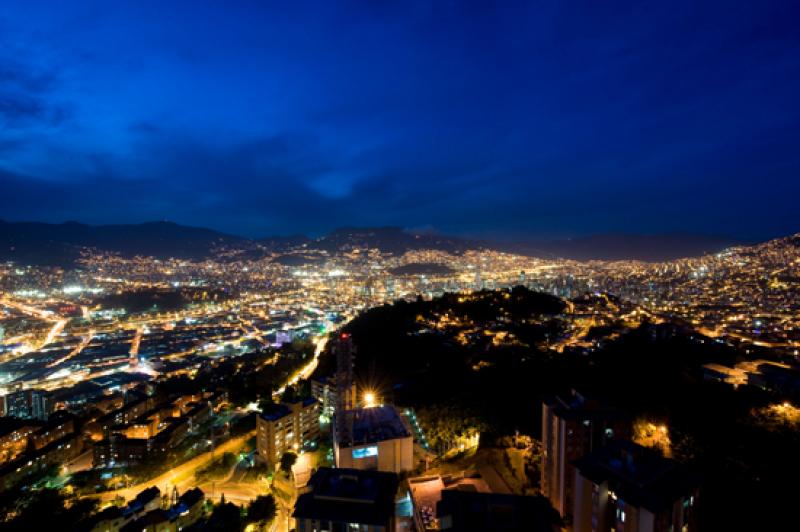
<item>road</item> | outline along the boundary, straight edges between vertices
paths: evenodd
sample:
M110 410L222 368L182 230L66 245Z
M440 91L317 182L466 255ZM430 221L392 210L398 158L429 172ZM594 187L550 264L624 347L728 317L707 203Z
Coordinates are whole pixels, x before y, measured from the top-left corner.
M512 490L494 467L489 464L482 464L478 466L478 471L494 493L500 493L511 494Z
M293 482L276 474L273 481L272 490L277 506L277 515L270 528L271 532L288 532L292 529L290 521L297 495L297 492Z
M131 342L131 346L130 351L131 358L135 359L138 355L140 345L142 337L143 331L143 326L138 326L136 330L135 334Z
M219 502L224 494L226 502L234 502L241 505L246 505L258 496L268 493L266 489L260 489L253 485L246 485L234 483L209 483L199 485L208 499Z
M94 330L89 330L86 336L82 338L81 342L69 353L67 355L48 364L47 367L53 367L57 366L70 359L78 355L88 346L92 339L94 335Z
M68 320L61 319L56 321L43 342L42 347L47 345L51 343L63 330Z
M297 374L288 381L286 385L283 386L275 392L274 391L273 397L280 397L285 390L286 386L292 386L302 379L308 379L314 372L318 365L319 357L322 352L323 351L328 340L328 336L321 336L315 341L316 345L315 351L312 359L304 366L299 370Z
M0 299L0 303L4 305L15 309L19 311L39 318L45 320L54 321L53 315L53 311L42 310L32 306L21 303L17 301L6 298Z
M128 500L133 499L138 493L151 486L157 486L165 493L170 493L174 486L181 492L197 485L195 478L196 471L204 467L226 452L238 452L247 440L256 434L254 430L247 434L230 440L220 445L213 451L201 454L150 480L127 488L90 495L86 498L96 498L103 502L110 502L119 497ZM238 473L238 467L234 469L222 482L206 482L199 485L209 499L219 500L224 493L225 499L240 504L245 504L267 491L256 484L240 482L243 476ZM314 356L286 385L293 385L301 379L307 379L317 367L319 358L326 345L327 336L317 338ZM273 526L273 530L278 531L288 530L287 522L293 508L279 504L279 514ZM284 385L277 393L282 393L285 389Z
M237 452L250 437L254 436L255 430L245 435L230 440L218 446L214 451L210 451L197 456L154 478L142 483L127 488L86 496L92 498L96 497L103 502L113 501L118 495L126 500L132 499L141 491L151 486L158 486L163 492L170 493L173 486L177 487L180 492L195 486L194 478L195 472L226 452Z
M72 474L92 468L93 453L91 449L90 449L72 460L63 465L64 472L68 474Z

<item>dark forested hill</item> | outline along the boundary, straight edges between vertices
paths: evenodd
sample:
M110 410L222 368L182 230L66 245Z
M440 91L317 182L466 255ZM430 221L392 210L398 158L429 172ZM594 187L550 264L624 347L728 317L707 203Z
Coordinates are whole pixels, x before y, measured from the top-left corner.
M540 438L542 398L574 387L589 397L601 399L629 414L631 421L658 420L668 428L672 456L704 476L700 529L721 530L758 529L765 518L762 508L780 500L768 517L773 522L791 522L793 507L791 490L785 490L785 479L800 475L800 460L794 450L800 442L800 433L790 421L772 422L762 412L788 399L754 386L733 386L704 379L701 366L711 362L731 364L748 356L744 349L713 342L682 324L645 322L634 328L624 328L594 351L555 351L547 347L551 341L575 333L562 300L517 287L513 290L449 295L429 301L401 302L365 311L346 326L355 344L356 381L360 389L374 389L382 400L415 410L431 446L437 450L468 430L480 430L482 445L517 431ZM323 355L318 371L321 375L333 370L334 356ZM732 503L739 511L730 513Z
M168 222L153 222L140 224L95 226L72 222L53 224L33 222L10 222L0 221L0 260L10 260L22 263L49 265L70 265L79 255L81 248L94 248L127 256L143 255L159 258L179 258L194 259L206 257L216 248L244 244L246 239L203 228L188 227Z

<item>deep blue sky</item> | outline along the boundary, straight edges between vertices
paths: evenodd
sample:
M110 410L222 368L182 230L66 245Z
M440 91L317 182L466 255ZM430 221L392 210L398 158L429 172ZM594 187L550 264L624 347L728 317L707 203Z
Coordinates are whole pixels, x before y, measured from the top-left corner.
M555 237L603 232L695 231L756 238L800 232L800 7L793 1L523 2L413 1L316 2L222 1L50 2L4 0L0 6L0 219L114 223L166 219L253 236L323 232L344 225L401 225L475 236Z

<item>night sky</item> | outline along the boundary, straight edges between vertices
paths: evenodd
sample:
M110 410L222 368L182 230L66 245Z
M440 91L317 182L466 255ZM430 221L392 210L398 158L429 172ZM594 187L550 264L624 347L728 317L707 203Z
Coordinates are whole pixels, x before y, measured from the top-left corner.
M480 237L557 237L609 232L646 233L690 231L760 239L800 231L800 4L791 0L616 2L323 1L107 2L4 0L0 6L0 219L121 223L166 219L251 236L324 232L340 226L396 225Z

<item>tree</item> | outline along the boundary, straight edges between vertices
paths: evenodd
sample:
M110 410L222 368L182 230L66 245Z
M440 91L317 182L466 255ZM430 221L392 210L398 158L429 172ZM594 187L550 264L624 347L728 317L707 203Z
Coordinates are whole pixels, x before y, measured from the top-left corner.
M276 517L277 513L277 504L272 494L259 496L251 502L247 509L247 523L262 527L266 525Z
M297 398L297 392L294 386L288 385L285 388L284 392L281 397L281 402L285 403L289 403L294 402Z
M293 466L297 461L297 454L290 452L285 452L282 456L280 460L280 469L287 473L287 474L291 472Z
M296 389L296 393L297 397L303 399L308 398L312 396L311 387L311 382L307 379L302 379L297 382Z
M243 530L243 521L240 507L232 503L225 502L223 497L220 503L216 505L204 529L207 531L218 531L222 532L239 531Z
M86 499L68 499L61 491L54 489L43 489L27 495L20 493L17 499L18 512L13 519L2 524L2 530L21 531L71 529L80 521L93 513L97 505L97 501Z
M263 412L267 411L274 407L276 403L273 399L271 393L266 393L260 397L258 404L258 408Z

